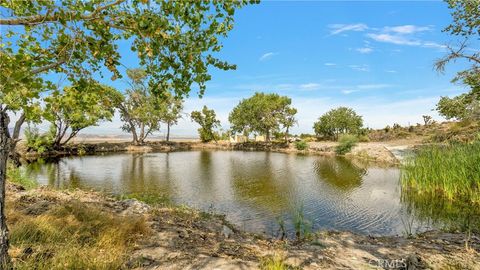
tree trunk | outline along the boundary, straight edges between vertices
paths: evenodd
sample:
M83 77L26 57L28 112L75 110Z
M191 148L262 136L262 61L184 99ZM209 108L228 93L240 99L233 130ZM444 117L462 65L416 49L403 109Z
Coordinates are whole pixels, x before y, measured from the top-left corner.
M285 137L285 142L289 143L288 142L289 132L289 127L286 128Z
M132 134L133 138L132 142L134 145L138 145L138 137L135 129L132 129Z
M137 138L137 142L141 145L143 145L145 137L145 127L144 123L141 123L140 130L140 134L138 140Z
M268 142L270 141L270 130L267 130L266 132L266 136L265 141Z
M5 213L5 200L6 178L7 162L10 150L10 142L11 138L8 130L9 118L7 112L1 109L0 114L0 179L0 269L7 269L10 263L10 258L8 254L8 230L6 222Z
M19 140L21 127L25 121L26 117L24 113L22 113L20 117L16 122L14 128L10 141L9 155L10 161L12 161L17 167L21 165L20 160L20 156L16 150L16 146Z
M167 122L167 130L166 141L169 142L170 132L170 122Z

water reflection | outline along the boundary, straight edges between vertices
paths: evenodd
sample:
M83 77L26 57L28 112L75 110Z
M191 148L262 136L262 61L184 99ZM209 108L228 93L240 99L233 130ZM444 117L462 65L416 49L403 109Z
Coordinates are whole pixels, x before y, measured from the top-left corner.
M417 219L426 223L433 224L448 230L455 230L480 232L480 211L477 207L473 207L470 203L459 201L450 201L439 196L433 196L429 194L420 194L404 191L401 197L407 211Z
M29 165L24 169L41 183L59 188L72 187L91 188L119 194L126 193L146 194L150 196L168 197L173 203L183 203L206 210L211 209L226 214L228 219L247 230L273 232L278 228L276 217L283 217L287 224L287 229L291 229L291 218L298 207L303 207L306 218L312 221L314 229L329 229L348 230L369 234L401 234L404 229L402 221L414 217L416 224L425 224L425 216L432 218L436 216L433 212L423 211L418 205L433 211L432 202L414 202L401 197L401 192L398 185L399 171L394 168L367 167L352 163L345 159L263 152L217 151L190 151L168 153L118 154L65 158L52 162L38 162Z
M361 186L363 178L367 171L365 168L361 168L356 166L352 162L341 157L333 157L331 158L318 159L315 163L314 166L315 171L317 172L321 179L326 181L330 184L334 186L343 190L348 190L357 187Z

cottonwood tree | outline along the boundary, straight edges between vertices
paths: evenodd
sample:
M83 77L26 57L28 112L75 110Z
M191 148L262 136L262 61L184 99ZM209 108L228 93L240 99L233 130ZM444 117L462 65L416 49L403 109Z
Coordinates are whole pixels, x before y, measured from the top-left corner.
M444 117L448 120L453 119L464 121L465 120L480 120L480 101L471 98L471 95L467 94L462 94L452 98L446 97L441 97L440 101L437 103L436 110Z
M122 127L123 130L132 134L133 139L132 143L135 145L140 145L144 144L146 138L152 133L159 130L161 122L165 113L164 97L159 95L155 95L153 89L147 83L148 76L145 70L139 68L127 70L127 75L131 82L131 87L127 90L125 99L118 105L120 113L121 119L124 123Z
M162 122L164 122L167 126L166 141L168 142L170 138L170 129L172 125L176 125L177 124L179 119L182 118L183 104L183 100L174 96L170 94L167 94L167 95L163 102L164 109L163 111Z
M363 125L363 121L361 116L357 115L353 109L345 107L339 107L331 110L319 117L318 121L314 123L314 130L317 136L329 137L337 140L340 134L355 134L359 132Z
M192 111L190 115L192 120L193 121L200 125L200 127L198 130L200 138L203 142L209 142L213 140L216 142L217 140L217 135L215 131L216 128L220 127L220 121L216 118L216 114L214 110L210 108L209 110L207 106L203 106L202 111Z
M295 118L296 112L297 114L297 109L291 107L287 107L284 111L279 120L280 124L285 128L285 142L288 142L289 134L289 129L295 125L296 123L297 125L297 119Z
M122 98L120 93L111 87L101 84L93 80L84 80L82 79L70 86L64 88L62 92L56 91L45 98L45 107L43 117L52 124L55 130L54 137L52 143L53 150L66 144L78 134L84 128L97 125L101 121L111 121L118 103Z
M469 93L452 98L446 97L442 97L437 106L437 111L448 119L454 118L458 119L473 118L478 120L478 109L480 106L480 50L469 48L468 45L472 38L476 43L480 34L480 4L476 1L446 0L452 12L451 12L453 23L447 26L443 31L455 36L464 39L456 46L445 45L448 52L444 57L437 60L435 64L436 70L443 73L447 64L453 62L461 60L465 61L471 65L468 69L458 72L452 82L459 82L470 87ZM456 108L453 106L461 106L461 108Z
M233 132L245 133L254 132L265 135L267 141L270 141L270 137L273 132L279 130L281 126L286 129L286 140L288 136L288 130L296 123L295 116L297 110L291 106L291 99L285 96L281 96L273 93L269 94L265 93L255 93L253 96L247 99L243 99L232 111L229 115L229 120Z
M7 267L10 261L8 254L8 232L4 215L6 163L13 140L8 128L10 119L9 112L18 112L26 117L36 110L25 105L41 95L42 91L52 86L51 77L38 76L47 73L55 73L64 75L72 82L82 78L89 77L105 68L112 74L112 80L122 76L118 68L121 59L117 41L126 40L139 59L140 64L151 77L149 84L154 85L157 92L167 88L161 86L167 85L172 86L178 96L188 95L192 84L198 84L200 96L205 92L205 81L211 80L207 69L211 66L227 70L236 67L214 57L214 53L219 52L222 47L220 40L232 29L235 10L248 2L244 1L194 1L190 2L158 0L115 0L93 1L74 0L52 1L0 1L0 24L2 28L0 52L0 87L1 92L0 121L0 266ZM19 96L18 91L25 92L21 99L15 101L14 96Z

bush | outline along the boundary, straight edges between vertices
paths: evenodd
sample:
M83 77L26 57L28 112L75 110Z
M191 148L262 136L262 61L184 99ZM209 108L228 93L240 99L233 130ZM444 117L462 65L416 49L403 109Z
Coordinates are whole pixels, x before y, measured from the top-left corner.
M361 142L370 142L370 138L366 135L359 135L358 137L358 141Z
M25 129L24 133L26 140L26 144L29 150L32 150L39 153L42 153L49 150L53 145L53 143L56 131L54 126L52 125L48 132L41 134L38 128L29 126Z
M303 141L299 141L295 142L295 146L297 150L304 150L308 148L308 146L307 142L306 142L302 140Z
M337 154L342 155L347 153L350 152L353 147L357 144L358 140L358 139L356 136L348 134L346 134L339 137L339 143L336 148L335 151Z

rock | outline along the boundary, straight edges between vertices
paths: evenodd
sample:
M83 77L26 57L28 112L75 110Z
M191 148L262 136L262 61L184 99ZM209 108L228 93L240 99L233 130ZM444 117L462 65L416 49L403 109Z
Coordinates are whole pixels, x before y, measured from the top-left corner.
M121 201L121 203L125 210L123 211L124 213L139 214L143 214L149 211L151 208L150 206L144 203L134 199L129 199Z
M417 254L410 254L406 259L406 265L405 269L407 270L426 269L427 267L427 266L420 256Z
M231 238L229 237L235 233L228 227L224 225L223 224L222 234L223 234L225 238Z

